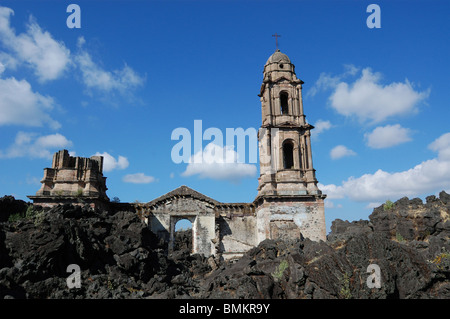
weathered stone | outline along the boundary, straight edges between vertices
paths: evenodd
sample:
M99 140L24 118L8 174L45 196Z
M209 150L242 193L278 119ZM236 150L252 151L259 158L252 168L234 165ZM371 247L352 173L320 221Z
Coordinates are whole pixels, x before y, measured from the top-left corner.
M13 214L17 214L20 215L25 216L25 213L28 207L27 203L21 200L17 200L12 196L5 196L0 198L0 222L4 222L8 221L9 216Z
M106 193L106 179L103 175L103 156L94 156L90 158L72 157L67 150L60 150L54 154L51 168L45 168L41 189L33 196L28 196L36 205L51 207L61 204L87 205L107 210L116 213L122 211L133 211L146 221L149 229L168 244L167 251L173 251L175 224L182 219L188 219L192 224L192 253L200 253L206 256L217 255L224 259L236 259L265 239L294 239L309 238L317 241L326 239L324 201L326 197L318 188L313 165L310 132L314 127L306 122L303 109L302 94L303 81L297 78L294 66L286 55L277 50L267 61L264 67L263 82L260 93L262 108L262 124L259 132L260 162L260 173L257 197L250 203L222 203L184 186L178 188L147 203L110 203ZM108 242L115 253L119 256L123 254L123 238L114 239L110 238ZM64 209L66 216L76 215L85 211Z
M77 204L82 205L87 204L93 207L99 207L104 208L109 199L106 194L106 177L103 176L103 156L92 156L91 158L75 157L70 156L68 150L60 150L54 154L51 168L45 168L41 189L33 196L27 196L37 205L45 207L53 207L59 204Z

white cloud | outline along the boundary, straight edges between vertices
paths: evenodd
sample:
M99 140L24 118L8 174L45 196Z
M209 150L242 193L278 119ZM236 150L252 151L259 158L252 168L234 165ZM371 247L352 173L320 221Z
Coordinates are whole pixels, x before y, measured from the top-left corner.
M380 206L384 203L382 202L369 202L366 206L367 209L372 209Z
M123 177L123 181L127 183L144 184L150 183L155 181L155 178L152 176L148 176L143 173L137 173L133 174L128 174Z
M345 197L345 195L344 190L342 186L337 186L333 184L329 184L325 185L320 183L318 183L318 186L321 191L325 194L327 194L327 199L341 199Z
M367 140L367 145L372 148L379 149L383 148L387 148L401 144L412 140L411 135L411 130L406 128L401 127L398 123L394 125L387 125L383 127L378 127L374 129L371 133L366 133L365 137Z
M92 156L103 156L104 160L103 161L103 171L108 172L117 169L124 169L128 167L129 166L129 162L127 158L122 156L118 156L117 160L111 155L109 153L105 152L101 153L97 152Z
M10 54L4 52L0 52L0 75L7 69L13 70L17 68L18 62L16 58L15 58Z
M438 152L438 158L443 161L450 161L450 133L445 133L429 145L429 148L434 151Z
M48 125L54 129L58 129L61 125L56 121L52 119L48 113L50 111L55 107L55 101L51 98L32 91L31 86L26 80L19 81L14 78L9 78L7 79L0 79L0 125L10 125L41 126Z
M319 76L319 78L315 83L307 92L306 96L314 96L321 91L327 90L336 87L339 82L342 79L338 76L333 76L329 74L322 72Z
M380 169L372 174L365 174L357 178L351 177L339 185L332 184L319 186L330 199L337 198L348 198L355 201L372 203L376 204L384 201L388 199L393 200L406 196L411 197L429 194L437 191L450 189L450 133L445 133L429 145L429 148L439 153L438 157L422 162L410 169L399 172L387 172Z
M16 35L15 31L10 25L10 18L15 12L7 7L0 7L0 40L5 47L12 51L19 60L32 68L40 81L54 80L60 77L68 68L71 63L70 56L70 51L65 47L64 43L56 41L49 32L43 31L31 16L26 32Z
M343 207L343 205L341 204L334 205L336 204L332 201L328 200L328 197L327 200L325 200L324 204L325 208L330 209L337 209L335 208L339 209Z
M357 154L352 150L343 145L339 145L335 147L330 151L330 156L333 160L335 159L339 159L344 157L353 156Z
M327 121L319 119L314 125L315 129L311 131L312 137L317 138L318 135L325 131L330 129L333 126L330 121L327 120Z
M51 159L54 151L72 146L72 142L62 135L58 133L49 135L39 136L35 133L18 132L16 136L14 144L9 147L5 152L0 151L0 158L12 158L23 157L42 158Z
M93 61L92 57L83 47L87 41L82 37L78 37L78 52L73 55L63 42L55 40L49 32L42 29L31 15L24 33L17 33L10 25L11 17L15 14L12 9L0 6L0 43L6 51L0 53L0 75L7 69L14 69L19 65L25 65L31 68L40 82L58 79L71 67L81 72L81 80L88 89L107 94L118 92L122 95L131 96L131 90L143 85L145 79L125 63L122 68L110 71L105 69L99 64Z
M180 175L185 176L199 175L202 178L208 178L220 180L226 180L236 182L243 178L255 176L257 171L256 166L251 164L241 163L238 157L238 153L234 151L233 147L226 146L222 147L210 142L203 150L195 154L190 159L185 171Z
M338 85L341 80L346 77L355 75L359 70L356 66L348 64L344 65L345 70L342 74L333 76L333 75L323 72L320 75L318 80L314 84L307 92L306 96L313 96L322 91L334 88Z
M329 200L325 200L324 205L325 208L330 209L334 208L335 206L334 207L334 202L333 202Z
M415 91L408 80L403 83L394 82L384 86L379 83L381 77L381 73L373 73L369 67L362 70L362 76L351 84L345 82L341 82L337 84L334 91L330 97L331 106L339 113L346 116L353 116L357 118L362 122L366 122L377 123L394 116L410 114L417 111L417 105L429 95L429 90L422 92Z
M75 59L82 73L83 83L90 89L94 89L106 93L116 90L123 94L127 93L131 89L141 86L144 82L145 79L139 75L131 68L126 63L121 70L106 71L93 61L91 55L81 47L85 44L85 38L81 37L78 40L78 44L80 51L78 55L76 55Z

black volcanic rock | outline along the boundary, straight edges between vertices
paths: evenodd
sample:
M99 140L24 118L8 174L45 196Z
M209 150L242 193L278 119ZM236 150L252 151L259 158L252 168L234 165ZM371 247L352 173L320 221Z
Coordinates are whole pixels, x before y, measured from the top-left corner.
M5 196L0 198L0 222L6 222L10 216L10 215L15 214L20 214L24 216L28 205L27 203L21 200L17 200L12 196Z
M173 253L168 253L168 247L155 236L135 212L115 210L109 212L78 206L66 205L44 210L29 212L17 221L0 223L0 298L243 298L247 299L262 298L357 298L450 298L450 196L443 191L438 197L428 196L425 204L420 200L403 198L392 204L375 208L368 220L350 222L337 219L333 223L326 242L315 242L308 239L288 240L265 240L236 261L230 262L191 253L192 231L176 233ZM68 288L66 281L69 274L66 267L75 263L81 267L81 288ZM378 265L381 273L381 288L369 288L366 282L369 275L366 268L372 264ZM8 197L3 203L26 210L27 206Z

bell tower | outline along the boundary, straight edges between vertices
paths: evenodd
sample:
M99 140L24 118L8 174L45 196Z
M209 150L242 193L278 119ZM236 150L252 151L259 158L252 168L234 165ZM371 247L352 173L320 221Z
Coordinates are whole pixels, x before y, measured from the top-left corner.
M260 173L258 189L258 194L255 200L258 219L258 233L259 239L285 237L297 237L301 235L316 240L326 240L324 209L324 200L326 196L318 188L313 165L310 132L314 127L306 122L303 108L302 93L303 81L297 78L294 65L287 56L278 50L270 56L264 67L262 84L259 96L261 101L262 123L258 133L260 158Z

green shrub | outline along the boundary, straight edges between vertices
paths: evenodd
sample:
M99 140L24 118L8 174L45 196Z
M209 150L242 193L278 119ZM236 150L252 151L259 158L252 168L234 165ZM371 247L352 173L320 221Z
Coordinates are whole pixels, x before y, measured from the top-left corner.
M341 288L339 294L340 297L344 299L351 299L352 297L350 287L350 276L346 273L345 272L341 278L340 277Z
M450 253L446 251L445 247L442 247L442 251L439 255L438 253L433 260L429 260L427 261L436 265L438 269L442 270L445 268L445 264L447 264L447 268L450 261Z
M399 233L396 233L396 241L400 242L404 242L405 240L403 236Z
M387 200L383 206L383 208L385 211L390 210L394 207L394 203L392 201L388 200Z
M280 280L282 277L284 272L289 266L287 260L283 260L279 265L277 268L277 269L272 275L275 279Z
M33 205L29 205L25 213L25 218L30 219L28 218L33 218L35 216L36 212Z
M8 222L15 222L20 220L23 219L23 215L22 217L21 213L13 213L15 214L11 214L8 219Z
M34 225L37 226L38 226L43 222L44 218L44 211L37 211L33 217L34 217Z

